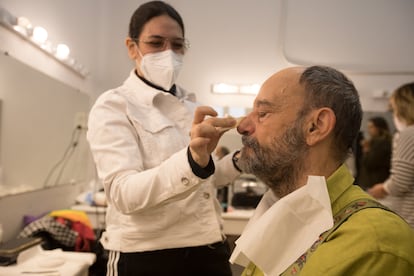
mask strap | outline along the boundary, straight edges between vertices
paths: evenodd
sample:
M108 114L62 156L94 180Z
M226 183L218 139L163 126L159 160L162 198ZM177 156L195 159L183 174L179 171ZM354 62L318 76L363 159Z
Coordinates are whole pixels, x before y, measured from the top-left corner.
M138 44L135 45L137 45L137 50L139 55L140 55L142 61L143 57L143 56L140 50L139 49Z

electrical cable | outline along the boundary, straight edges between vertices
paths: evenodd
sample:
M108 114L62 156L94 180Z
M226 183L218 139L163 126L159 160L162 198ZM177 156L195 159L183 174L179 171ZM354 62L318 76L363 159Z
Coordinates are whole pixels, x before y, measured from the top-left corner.
M77 126L73 129L69 145L67 147L62 157L52 168L49 172L44 182L44 187L49 187L57 185L58 182L68 161L72 155L75 149L79 142L80 134L82 130L82 126ZM53 185L49 185L49 181L53 174L59 167L62 163L63 163L62 167L60 171L56 180Z
M73 143L71 148L70 146L70 151L67 151L67 156L63 162L63 164L54 184L54 186L56 186L60 180L61 177L65 168L66 168L67 163L70 159L75 150L75 149L79 142L81 126L76 126L78 127L74 129L80 131L74 131L75 134L77 134L76 138L74 138L75 135L72 136L72 139Z
M61 178L63 172L66 166L68 161L69 161L75 150L76 146L74 143L73 145L70 149L70 151L68 151L67 156L63 162L62 166L61 167L60 171L57 177L56 178L55 182L53 186L56 186L59 182Z

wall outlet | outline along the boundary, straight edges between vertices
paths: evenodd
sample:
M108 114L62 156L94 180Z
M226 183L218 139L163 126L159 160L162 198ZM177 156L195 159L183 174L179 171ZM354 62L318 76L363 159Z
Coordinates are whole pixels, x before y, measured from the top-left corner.
M391 96L391 92L390 90L382 89L377 89L372 92L372 97L375 98L382 98L387 99Z
M75 127L87 128L87 113L85 112L78 112L75 114L74 123Z

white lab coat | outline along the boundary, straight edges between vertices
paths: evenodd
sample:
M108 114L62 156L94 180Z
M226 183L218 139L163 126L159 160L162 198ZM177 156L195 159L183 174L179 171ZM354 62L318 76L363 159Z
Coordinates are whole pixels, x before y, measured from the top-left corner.
M106 249L124 252L133 252L204 245L220 241L223 236L222 230L221 209L215 196L215 187L229 183L240 174L232 164L230 154L216 165L215 174L206 179L199 178L192 171L187 158L187 148L190 140L189 133L196 104L187 100L184 90L177 89L177 97L148 86L132 72L122 86L106 92L99 97L90 112L87 137L97 168L98 175L102 180L108 202L106 221L107 227L102 237L101 241Z

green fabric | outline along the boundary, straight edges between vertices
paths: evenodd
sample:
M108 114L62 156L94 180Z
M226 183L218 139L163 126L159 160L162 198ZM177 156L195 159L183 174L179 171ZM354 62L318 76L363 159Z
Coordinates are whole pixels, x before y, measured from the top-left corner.
M289 267L282 275L288 275L297 274L301 271L305 264L307 259L309 259L313 253L317 250L318 246L327 240L333 232L345 222L351 216L356 212L366 208L381 208L388 211L392 212L389 208L385 206L374 200L368 198L366 199L359 199L350 203L337 214L335 215L334 220L334 226L330 229L322 234L319 238L308 250L308 251L298 258L298 260Z
M414 275L414 230L398 216L391 212L377 208L368 208L355 213L334 232L324 243L320 244L316 251L310 256L300 273L301 276L332 275ZM328 190L334 215L351 202L358 199L370 197L356 185L352 185L354 179L344 164L327 180ZM251 264L243 272L242 276L264 276L260 269ZM283 275L293 275L286 271Z
M251 262L249 264L244 270L241 276L264 276L263 272Z

